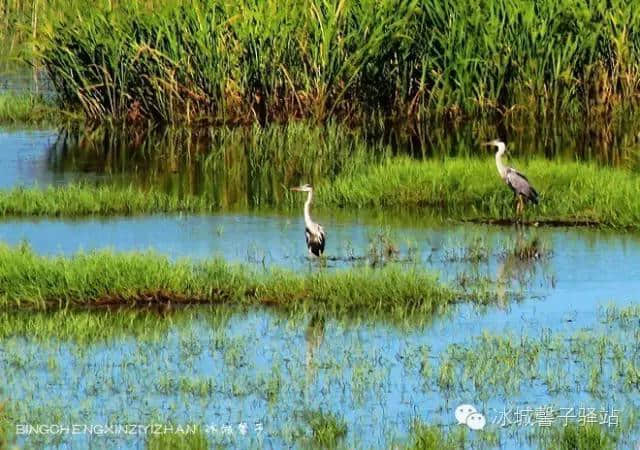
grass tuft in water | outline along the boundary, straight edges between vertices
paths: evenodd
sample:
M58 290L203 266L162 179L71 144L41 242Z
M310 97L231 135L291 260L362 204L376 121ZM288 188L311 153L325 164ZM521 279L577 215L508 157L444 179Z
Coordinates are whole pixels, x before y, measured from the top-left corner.
M554 427L547 433L541 433L539 438L540 448L547 450L612 450L616 448L617 439L615 435L609 432L602 426L591 424L582 425L576 424L567 424L566 426Z
M163 450L167 449L184 450L207 450L211 448L211 445L206 435L203 430L199 429L192 433L193 429L188 432L171 432L152 434L146 442L146 446L147 450Z
M345 420L341 417L329 412L319 411L306 411L303 415L305 420L311 429L312 433L311 439L315 448L330 449L338 448L342 440L346 437L348 429Z
M445 432L441 426L424 424L415 420L411 427L410 440L407 450L453 450L466 448L467 441L466 430L460 427L457 431Z

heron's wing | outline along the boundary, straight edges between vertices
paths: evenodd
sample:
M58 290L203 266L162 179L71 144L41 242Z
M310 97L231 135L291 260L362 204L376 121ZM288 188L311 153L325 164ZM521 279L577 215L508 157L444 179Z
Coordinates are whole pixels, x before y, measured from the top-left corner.
M520 173L513 169L509 168L505 178L508 185L517 192L521 193L529 189L529 183L526 177L522 176Z
M325 245L326 239L326 233L322 226L318 225L317 224L319 238L319 242L318 242L320 249L320 253L324 252Z
M308 247L312 252L318 256L324 251L326 236L326 234L322 226L315 223L305 228L305 234L306 242Z
M305 227L305 237L308 244L310 241L317 242L323 242L326 238L326 233L323 228L323 227L317 224L313 224L313 225L309 227Z
M515 193L525 196L535 202L537 202L538 195L534 188L531 185L528 179L522 174L514 169L508 168L506 176L506 181L509 186L513 189Z
M527 177L523 174L515 169L511 168L512 171L516 173L515 174L522 178L526 181L528 182L529 181Z

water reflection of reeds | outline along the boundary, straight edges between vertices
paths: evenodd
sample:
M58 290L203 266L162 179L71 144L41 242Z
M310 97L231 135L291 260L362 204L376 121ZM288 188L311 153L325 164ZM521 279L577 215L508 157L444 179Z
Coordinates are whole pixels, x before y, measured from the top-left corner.
M302 123L285 126L228 128L224 127L127 129L118 127L104 127L94 128L72 127L61 130L58 140L49 150L49 167L53 172L95 173L121 182L157 188L172 194L206 196L215 204L225 208L279 205L288 200L286 187L302 182L318 183L342 174L354 172L364 165L380 161L389 156L408 155L417 159L456 156L490 157L478 146L479 136L494 136L498 132L494 126L484 122L465 127L425 129L411 136L401 132L384 135L338 126L317 127ZM585 160L613 166L640 168L639 144L629 125L621 119L611 125L612 131L606 136L590 131L588 125L568 123L565 129L533 126L526 130L510 130L510 146L519 159L538 156L563 160Z

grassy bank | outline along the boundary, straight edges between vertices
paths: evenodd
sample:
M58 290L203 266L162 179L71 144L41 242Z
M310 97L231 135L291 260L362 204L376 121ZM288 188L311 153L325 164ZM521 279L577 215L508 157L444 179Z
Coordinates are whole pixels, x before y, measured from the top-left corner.
M387 209L391 215L396 208L424 209L425 213L436 211L444 217L456 220L472 220L485 222L508 223L515 219L513 195L497 174L492 156L482 160L465 158L417 161L405 158L392 158L381 164L361 164L358 168L346 170L333 179L327 178L317 184L316 202L320 208L356 209L361 208ZM531 223L548 224L580 224L637 229L640 222L640 176L631 171L599 167L592 164L554 162L536 159L529 162L516 164L529 178L540 194L540 205L527 207L524 220ZM41 189L19 188L0 192L0 216L63 216L144 214L166 212L208 212L229 207L229 192L223 195L211 188L198 195L184 193L179 190L160 192L157 187L140 188L134 186L105 185L98 187L86 184ZM260 205L300 208L304 199L290 193L283 181L275 184L271 171L265 186L278 192L265 197L271 201ZM294 184L305 180L289 175L289 183Z
M184 261L172 263L166 257L150 253L138 254L121 254L106 252L79 254L71 258L48 258L37 255L26 247L15 248L2 246L0 250L0 304L3 308L22 307L35 308L75 306L87 307L166 304L170 302L175 305L195 303L246 306L264 305L289 310L314 309L333 314L352 314L362 311L372 314L410 313L427 317L462 299L454 289L439 282L436 276L420 270L404 270L393 268L381 270L363 269L334 273L323 271L301 275L283 271L260 272L243 266L231 265L219 260L197 263ZM472 293L467 292L465 300L474 300Z
M40 30L36 40L38 53L66 107L82 110L88 117L99 120L109 117L166 121L261 122L307 117L321 121L334 117L357 123L366 117L425 118L516 112L540 119L557 113L606 112L617 106L636 103L640 78L638 58L640 19L629 2L596 0L557 2L550 0L528 3L497 0L482 4L472 0L426 1L377 0L308 2L271 0L263 2L218 0L191 2L99 2L88 9L72 2L58 20Z
M450 159L443 161L430 160L419 162L408 159L396 159L344 177L339 176L332 183L321 186L318 198L321 204L355 208L370 207L377 208L410 207L437 208L447 216L453 218L486 221L508 221L514 218L514 205L513 194L498 176L492 156L488 155L486 160L468 159ZM556 162L544 160L533 160L527 163L516 163L517 168L525 174L540 193L540 205L527 207L525 219L532 222L567 223L580 223L618 227L637 228L640 221L640 204L637 200L640 193L640 177L635 173L623 170L605 168L590 164Z
M44 189L30 188L17 188L0 193L0 215L7 216L72 216L95 215L121 215L184 212L207 212L215 210L215 205L208 203L205 198L188 195L169 194L151 190L144 190L131 186L95 186L87 184L79 184L63 187L49 187Z

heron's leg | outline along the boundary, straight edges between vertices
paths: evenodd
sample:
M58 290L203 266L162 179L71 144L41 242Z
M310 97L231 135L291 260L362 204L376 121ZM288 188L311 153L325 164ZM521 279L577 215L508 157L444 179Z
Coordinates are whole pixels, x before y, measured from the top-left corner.
M521 217L522 215L522 196L518 195L518 213Z
M518 195L517 198L517 215L520 216L522 215L524 207L522 199L522 196Z

